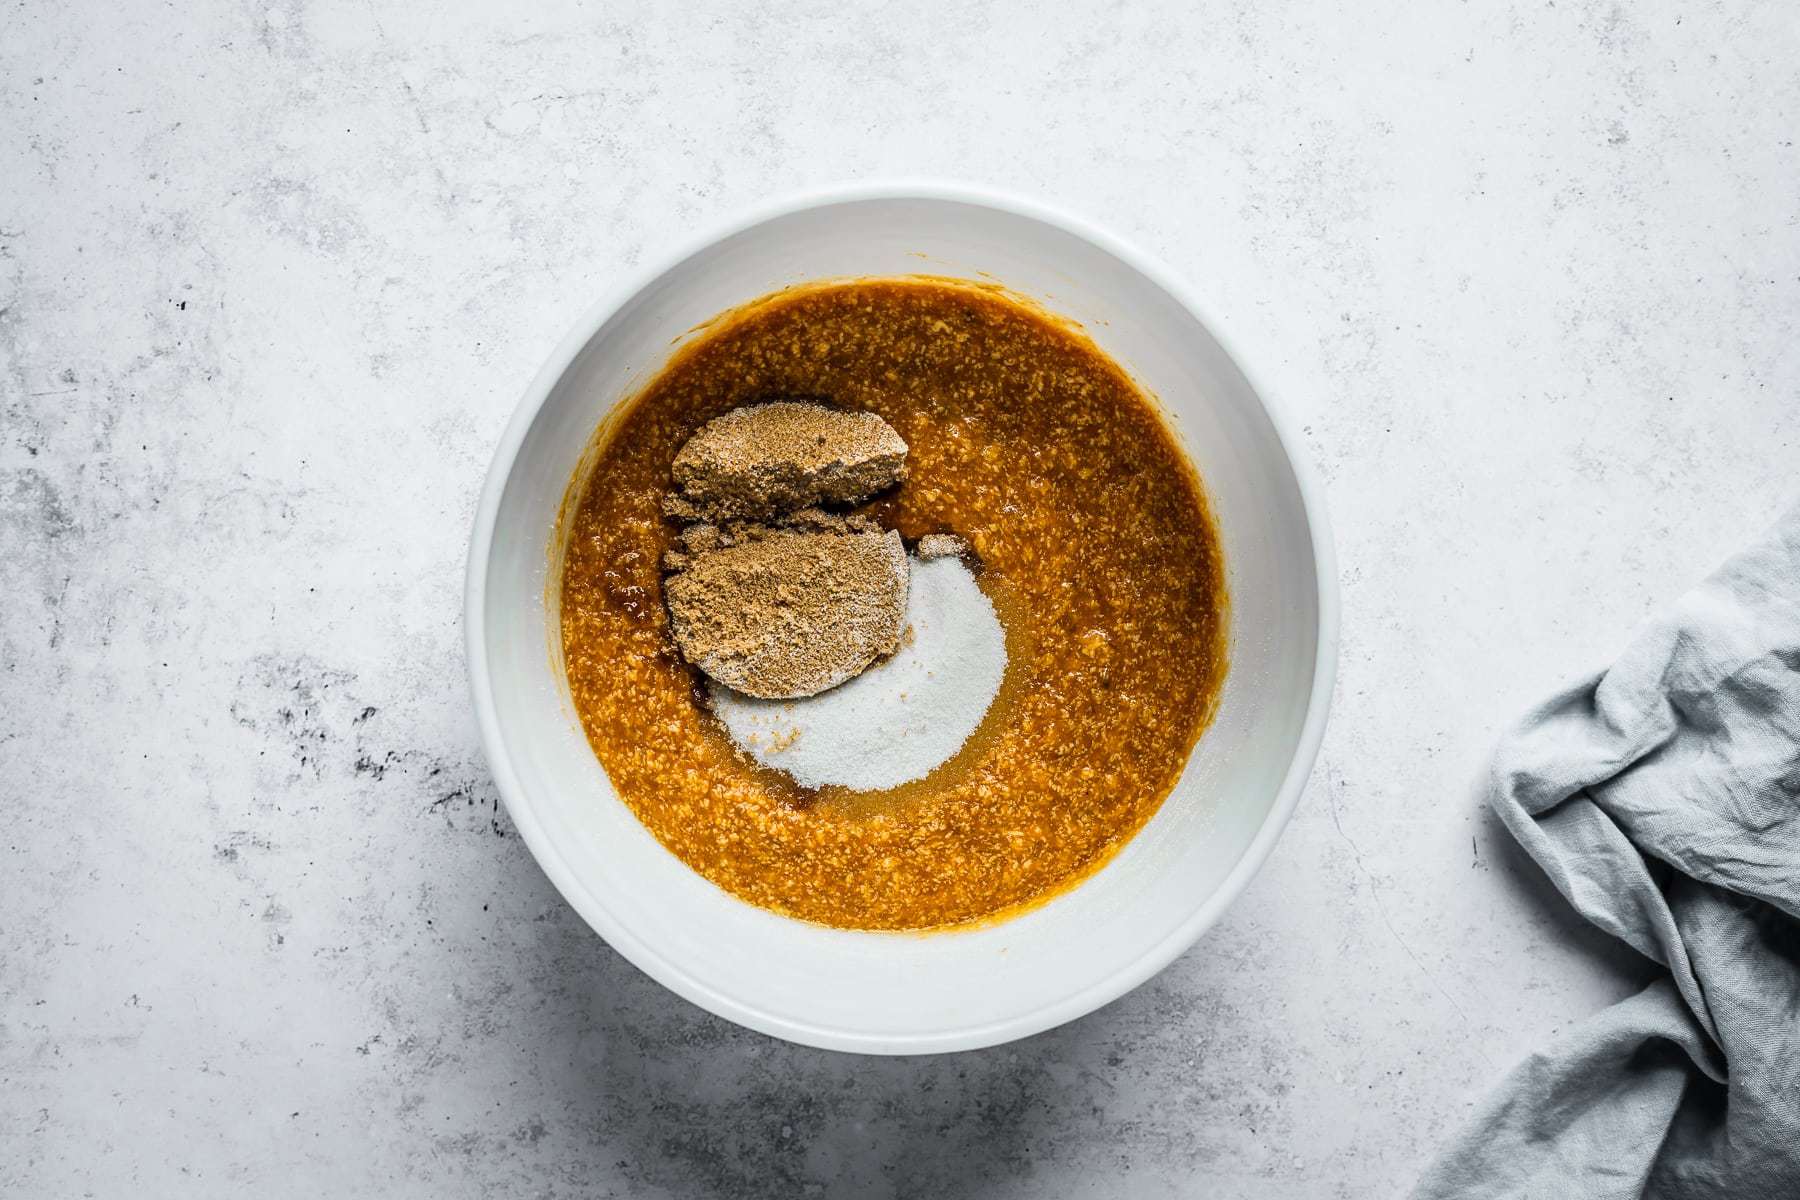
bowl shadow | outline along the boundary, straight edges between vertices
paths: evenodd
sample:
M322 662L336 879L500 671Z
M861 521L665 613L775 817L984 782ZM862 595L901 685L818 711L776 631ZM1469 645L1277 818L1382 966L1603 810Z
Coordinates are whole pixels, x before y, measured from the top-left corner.
M1047 1161L1117 1156L1116 1137L1092 1096L1091 1072L1119 1064L1119 1047L1133 1038L1109 1017L1122 1001L1053 1030L988 1050L906 1057L866 1056L799 1046L734 1025L664 990L594 935L539 874L544 913L526 971L542 1007L515 1032L518 1073L531 1079L555 1136L559 1173L578 1169L591 1187L598 1177L634 1196L643 1193L744 1200L767 1196L981 1196L1018 1187Z

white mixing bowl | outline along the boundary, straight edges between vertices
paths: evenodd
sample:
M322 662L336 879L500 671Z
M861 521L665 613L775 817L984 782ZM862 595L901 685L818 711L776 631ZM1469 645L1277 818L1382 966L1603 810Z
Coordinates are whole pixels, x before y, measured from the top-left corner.
M1336 656L1336 581L1322 501L1293 440L1192 295L1152 261L1083 221L988 192L945 186L871 185L811 193L759 211L646 270L576 324L526 391L490 469L476 519L467 580L466 636L475 707L494 778L522 837L559 891L616 950L671 990L730 1020L799 1043L869 1053L913 1053L982 1047L1030 1035L1094 1010L1144 981L1194 942L1246 886L1292 813L1322 737ZM1218 521L1230 597L1230 665L1218 712L1161 810L1113 861L1072 892L994 927L922 934L838 931L774 915L721 891L662 848L618 798L579 728L561 671L552 546L560 501L597 424L664 365L676 343L713 315L787 285L827 277L923 274L996 280L1077 321L1160 402L1202 477Z

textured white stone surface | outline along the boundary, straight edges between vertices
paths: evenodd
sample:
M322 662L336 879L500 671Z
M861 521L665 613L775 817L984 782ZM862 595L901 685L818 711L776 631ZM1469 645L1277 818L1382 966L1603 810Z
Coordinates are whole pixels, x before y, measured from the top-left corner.
M1800 159L1800 30L1790 7L1750 2L1159 5L513 5L195 0L177 5L13 3L0 17L0 981L0 1194L241 1195L1352 1197L1394 1195L1496 1074L1551 1034L1633 987L1640 967L1573 923L1478 808L1473 785L1497 727L1566 677L1608 659L1637 619L1759 528L1796 491L1800 410ZM1343 563L1344 643L1335 718L1303 809L1261 877L1201 946L1133 995L1073 1025L992 1053L874 1062L790 1047L731 1027L665 994L595 939L546 884L496 804L466 705L459 621L462 553L482 470L521 387L571 318L646 254L751 201L814 182L913 172L995 183L1103 218L1213 296L1245 354L1291 408L1326 478Z

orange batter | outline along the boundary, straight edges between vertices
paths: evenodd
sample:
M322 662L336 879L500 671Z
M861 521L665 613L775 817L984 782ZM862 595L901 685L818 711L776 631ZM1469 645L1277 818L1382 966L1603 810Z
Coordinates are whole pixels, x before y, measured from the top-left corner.
M607 426L565 503L561 621L567 681L588 738L621 798L667 848L711 881L754 904L835 927L918 929L986 919L1062 891L1105 863L1158 809L1211 716L1225 671L1225 593L1216 532L1198 481L1147 397L1081 332L995 289L919 277L817 285L778 293L722 318L690 344ZM816 397L882 415L909 443L907 482L864 510L911 538L948 530L969 539L986 567L982 583L1008 627L1009 679L965 750L921 781L884 793L805 792L740 755L702 705L703 691L670 642L658 563L671 535L659 511L675 452L702 423L740 404L782 397Z

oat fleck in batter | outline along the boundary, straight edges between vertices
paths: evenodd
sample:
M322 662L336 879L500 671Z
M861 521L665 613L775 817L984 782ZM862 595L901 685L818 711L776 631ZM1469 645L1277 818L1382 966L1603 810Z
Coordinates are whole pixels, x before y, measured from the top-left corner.
M565 508L561 630L569 684L584 730L618 793L662 843L702 875L748 901L804 919L848 928L919 929L991 918L1062 891L1105 863L1160 806L1212 712L1225 670L1223 573L1215 530L1198 483L1147 399L1085 336L994 289L921 278L820 285L780 293L727 316L685 348L609 427ZM864 510L911 539L942 532L963 536L986 568L981 581L1008 627L1009 677L982 727L958 755L923 780L885 793L807 793L740 756L699 702L694 674L671 646L659 566L673 534L660 509L675 454L700 425L741 404L782 396L817 397L882 416L911 447L905 484Z

